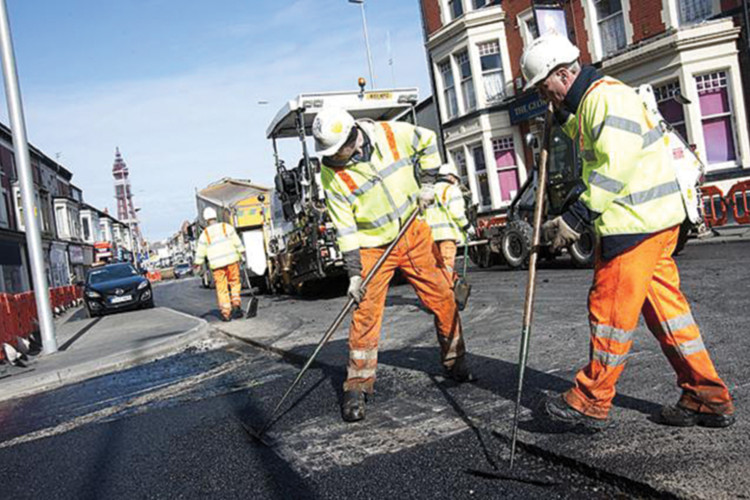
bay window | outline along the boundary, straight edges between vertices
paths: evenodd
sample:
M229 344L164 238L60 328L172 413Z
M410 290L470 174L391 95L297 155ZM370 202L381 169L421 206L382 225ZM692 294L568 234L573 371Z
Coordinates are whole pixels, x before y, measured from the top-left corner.
M728 83L728 76L726 71L718 71L707 74L696 76L695 78L699 99L702 126L706 151L706 159L709 165L736 161L735 134L732 117L732 106Z
M456 56L456 61L458 66L461 79L461 85L463 100L465 111L470 111L476 109L476 99L468 51L463 51Z

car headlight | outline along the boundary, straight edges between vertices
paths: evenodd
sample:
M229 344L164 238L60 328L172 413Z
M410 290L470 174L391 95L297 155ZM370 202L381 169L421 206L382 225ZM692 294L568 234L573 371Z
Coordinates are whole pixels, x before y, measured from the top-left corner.
M97 292L92 290L88 290L87 292L86 290L86 296L89 298L100 298L101 296L101 294Z
M147 281L142 281L138 286L138 290L141 290L147 287L149 282L146 280Z

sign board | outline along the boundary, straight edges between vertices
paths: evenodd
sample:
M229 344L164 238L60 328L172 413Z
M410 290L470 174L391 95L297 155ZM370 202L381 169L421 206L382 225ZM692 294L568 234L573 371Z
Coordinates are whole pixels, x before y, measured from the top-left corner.
M515 125L519 123L544 114L546 109L546 104L541 98L537 92L532 92L519 97L510 103L509 108L509 112L511 125Z
M551 34L555 34L567 37L568 35L565 13L560 6L551 6L535 5L534 12L539 35Z

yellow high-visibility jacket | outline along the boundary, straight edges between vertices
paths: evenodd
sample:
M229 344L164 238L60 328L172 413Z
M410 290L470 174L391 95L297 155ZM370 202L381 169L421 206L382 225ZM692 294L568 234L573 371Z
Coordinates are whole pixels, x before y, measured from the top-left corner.
M199 237L194 260L194 265L202 265L207 257L209 266L211 270L224 267L239 261L245 249L240 239L235 230L231 225L221 222L217 222L205 228Z
M469 224L465 211L465 203L460 187L449 182L441 181L436 184L435 203L428 207L425 214L426 221L429 223L434 241L452 240L462 245L466 240L465 230Z
M441 162L435 132L403 122L375 122L360 119L357 124L365 135L369 146L369 158L352 159L347 165L338 168L322 165L321 177L329 213L337 232L337 243L343 254L349 275L358 274L359 249L376 247L388 244L396 237L402 225L416 207L420 188L415 175L420 175L422 182L435 183Z
M593 223L595 230L602 238L602 254L605 259L613 256L654 233L681 223L686 216L674 170L669 162L667 138L662 132L655 117L649 112L634 89L612 78L604 77L592 81L585 90L575 112L563 126L563 130L578 142L583 163L582 176L586 189L579 199L563 216L567 224L580 231L582 223Z

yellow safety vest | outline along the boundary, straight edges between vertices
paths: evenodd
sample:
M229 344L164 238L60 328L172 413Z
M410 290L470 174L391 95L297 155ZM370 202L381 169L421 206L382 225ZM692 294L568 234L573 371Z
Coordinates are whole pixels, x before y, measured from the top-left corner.
M464 199L460 187L449 182L440 181L436 185L435 202L426 210L425 217L430 227L435 241L452 240L460 244L464 243L465 239L464 229L469 223L466 217Z
M586 189L579 199L592 211L601 214L595 221L595 229L601 236L649 234L680 224L686 216L674 170L668 162L667 138L659 127L656 119L646 108L634 89L613 78L604 77L592 84L582 99L576 114L570 116L562 129L573 138L577 137L583 162L582 175Z
M337 242L341 251L345 253L389 244L396 237L402 224L411 214L416 206L420 188L415 177L415 163L428 175L436 177L441 163L434 132L402 122L382 122L358 121L358 125L368 137L373 148L370 161L352 162L341 168L322 166L321 177L329 213L337 232Z
M210 269L212 270L224 267L239 261L242 254L245 250L238 235L232 226L225 223L216 223L205 228L198 240L194 262L194 264L199 265L203 264L204 260L208 259Z

